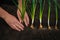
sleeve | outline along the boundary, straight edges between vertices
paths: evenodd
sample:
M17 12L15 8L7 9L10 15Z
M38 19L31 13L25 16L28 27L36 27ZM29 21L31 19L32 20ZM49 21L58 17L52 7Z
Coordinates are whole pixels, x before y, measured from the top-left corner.
M16 12L17 14L17 8L13 3L12 1L8 1L4 0L6 1L0 1L0 7L2 8L9 13L15 16L17 16Z

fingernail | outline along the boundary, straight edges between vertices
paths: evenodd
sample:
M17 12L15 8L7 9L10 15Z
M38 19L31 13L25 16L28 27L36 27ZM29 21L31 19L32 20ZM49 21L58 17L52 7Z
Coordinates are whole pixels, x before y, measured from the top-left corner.
M21 31L19 28L18 31Z
M22 30L24 30L23 28Z
M21 28L21 30L24 30L24 28Z
M25 25L28 26L28 24Z
M16 31L20 31L22 30L18 30Z

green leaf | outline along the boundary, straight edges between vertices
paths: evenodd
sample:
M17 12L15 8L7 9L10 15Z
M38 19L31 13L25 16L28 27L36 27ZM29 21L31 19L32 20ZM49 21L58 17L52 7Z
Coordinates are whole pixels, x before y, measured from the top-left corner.
M19 8L17 3L13 0L12 1L19 10L21 12L20 8Z
M31 13L32 25L34 21L35 12L36 8L36 0L32 0L31 12Z
M57 0L54 0L55 6L56 18L56 24L57 26L58 18L58 7L57 3L58 5Z
M60 4L57 3L57 0L53 0L56 6L60 9Z
M48 24L49 26L50 17L51 5L50 0L48 0Z
M25 3L26 0L22 0L22 10L21 12L20 7L18 7L18 4L13 0L11 1L15 4L16 8L17 6L19 10L21 13L22 21L24 18L26 8Z
M24 18L26 7L25 5L27 4L25 4L26 0L22 0L22 12L21 15L23 20Z
M44 2L43 4L43 0L39 0L40 6L39 18L41 24L42 20L43 12L44 8L45 0L44 1Z

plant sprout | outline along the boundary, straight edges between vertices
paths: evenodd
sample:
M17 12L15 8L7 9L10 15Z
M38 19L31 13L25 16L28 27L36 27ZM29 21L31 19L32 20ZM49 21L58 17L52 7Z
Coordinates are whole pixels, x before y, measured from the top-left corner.
M23 20L24 18L26 8L25 3L26 0L22 0L22 13L21 14Z
M36 0L32 0L31 11L31 15L32 23L31 28L34 29L33 25L34 21L35 14L36 6Z
M40 9L39 16L40 24L39 28L42 29L43 28L42 25L42 17L44 8L45 0L44 1L44 2L43 4L43 0L41 0L39 1L40 5Z
M48 27L49 31L51 28L49 23L50 19L50 14L51 8L51 4L50 0L48 0Z
M58 13L57 4L57 0L54 0L55 4L55 8L56 16L56 20L55 29L59 29L57 28L58 18Z
M58 8L60 8L60 4L57 3L57 0L53 0L55 4Z
M60 4L57 3L58 8L60 9Z
M39 16L40 22L40 28L42 28L42 20L43 8L43 2L42 4L43 0L38 1L40 2L40 12Z
M21 10L17 3L13 0L12 0L16 7L18 7L18 8L21 13L22 21L24 19L25 11L26 8L25 3L26 0L22 0L22 12Z

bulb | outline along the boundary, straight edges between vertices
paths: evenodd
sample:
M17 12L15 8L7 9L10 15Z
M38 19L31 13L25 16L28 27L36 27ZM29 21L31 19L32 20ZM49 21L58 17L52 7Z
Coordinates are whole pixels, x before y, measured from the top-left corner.
M40 23L39 29L43 29L42 23L41 25Z
M51 30L51 28L52 27L48 26L48 29Z
M58 30L58 28L59 27L55 26L55 29Z
M33 24L29 27L31 27L31 29L35 29L33 25Z

